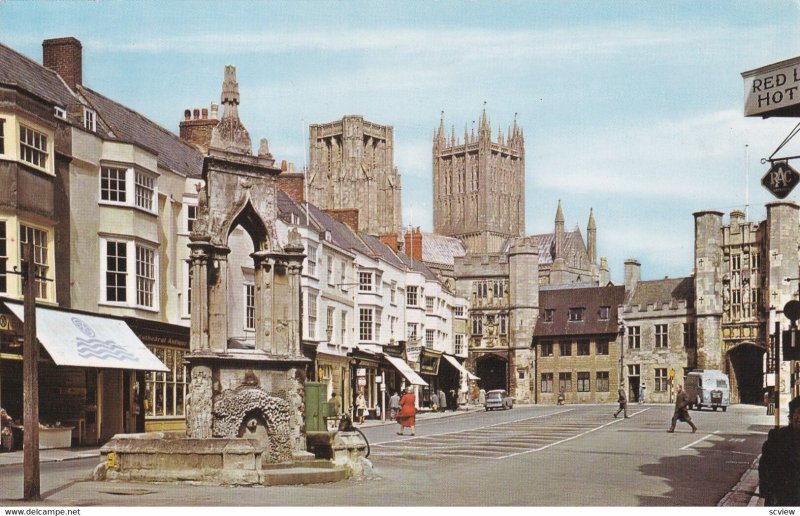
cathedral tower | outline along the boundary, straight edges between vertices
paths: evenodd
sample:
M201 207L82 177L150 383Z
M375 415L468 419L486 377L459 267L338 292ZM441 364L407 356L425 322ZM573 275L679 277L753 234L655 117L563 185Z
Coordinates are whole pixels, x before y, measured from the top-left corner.
M393 162L393 127L379 125L365 120L360 116L345 116L340 120L325 124L310 124L308 192L309 201L323 209L357 209L359 213L359 230L375 235L399 234L402 226L401 213L401 191L400 176Z
M463 140L456 138L454 128L449 137L445 133L443 116L433 138L433 224L435 233L460 238L469 252L476 253L498 252L508 237L523 237L525 228L524 213L524 133L514 122L505 135L499 129L496 140L492 141L491 128L484 108L481 115L477 133L465 130Z

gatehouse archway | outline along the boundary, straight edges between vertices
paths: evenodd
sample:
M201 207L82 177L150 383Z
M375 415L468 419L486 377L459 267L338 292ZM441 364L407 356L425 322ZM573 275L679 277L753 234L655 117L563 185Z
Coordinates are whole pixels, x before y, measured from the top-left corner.
M765 349L753 343L743 343L730 350L727 354L728 373L731 381L731 403L763 404L763 366Z
M509 389L508 382L508 360L493 354L479 358L476 362L476 374L480 379L479 383L480 387L487 391L497 389Z

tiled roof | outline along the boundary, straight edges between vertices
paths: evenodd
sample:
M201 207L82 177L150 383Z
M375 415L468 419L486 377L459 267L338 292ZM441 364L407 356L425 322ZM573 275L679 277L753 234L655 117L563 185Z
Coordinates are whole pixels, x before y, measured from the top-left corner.
M308 203L309 210L313 218L321 225L322 229L329 231L333 242L340 247L344 249L356 251L366 255L372 254L370 248L352 231L350 227L334 218L327 213L311 203Z
M422 274L426 279L430 280L439 281L438 276L429 268L422 262L413 259L406 255L402 253L398 253L398 257L402 260L406 267Z
M424 262L445 265L454 266L454 257L461 257L467 255L462 241L457 238L429 233L423 233L422 244L422 258Z
M536 242L539 248L539 264L550 264L554 261L552 253L555 243L555 233L532 235ZM564 254L568 256L577 252L585 252L585 245L580 230L576 228L575 230L565 232L564 245Z
M637 282L631 297L629 304L634 305L639 305L643 310L650 304L660 308L665 304L670 305L680 300L685 300L688 308L693 308L695 299L693 277L684 277L682 278L667 278L660 280L641 281Z
M535 337L551 337L579 335L617 334L618 330L618 306L623 304L625 292L624 286L600 287L561 289L541 289L539 302L540 310L534 333ZM570 308L584 308L583 321L568 321ZM554 309L553 322L544 322L544 309ZM609 317L603 321L599 318L601 306L609 306Z
M378 237L364 233L359 233L360 238L367 244L372 251L372 253L397 268L404 269L406 265L396 253L387 245L382 242Z
M75 104L79 102L73 93L64 82L59 75L31 59L0 43L0 84L15 86L22 90L27 91L53 104L66 108L70 104Z
M117 139L142 146L157 153L159 165L163 167L174 171L187 177L200 178L202 174L203 162L203 156L195 148L181 140L178 136L138 113L86 87L78 86L79 92L92 106Z

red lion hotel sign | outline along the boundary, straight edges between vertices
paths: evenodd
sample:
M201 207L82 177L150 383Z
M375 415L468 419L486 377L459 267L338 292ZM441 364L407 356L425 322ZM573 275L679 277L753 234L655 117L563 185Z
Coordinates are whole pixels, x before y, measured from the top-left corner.
M745 116L777 117L800 117L800 57L790 59L764 66L741 74L744 79L745 93L745 105L744 112Z

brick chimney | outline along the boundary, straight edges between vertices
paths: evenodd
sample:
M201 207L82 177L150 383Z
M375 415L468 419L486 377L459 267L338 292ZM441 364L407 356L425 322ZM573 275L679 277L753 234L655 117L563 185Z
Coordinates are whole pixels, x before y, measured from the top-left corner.
M82 46L79 40L73 37L60 38L44 40L42 44L43 48L43 65L59 74L68 86L74 90L76 85L82 84Z
M404 236L404 251L406 255L415 260L422 261L422 252L423 236L419 227L411 228L411 232L407 231Z
M293 167L287 167L285 159L281 166L281 172L277 177L277 188L285 193L294 201L298 203L303 203L305 199L304 191L305 187L305 174L292 171Z
M340 209L328 209L324 211L336 220L350 227L354 232L358 232L359 214L359 210L354 208L344 208Z
M393 233L388 234L384 234L379 236L380 241L391 248L395 251L399 251L399 244L397 235Z
M196 108L194 110L186 109L184 112L184 120L180 122L179 127L180 138L195 147L203 153L207 152L211 140L212 130L220 122L217 118L218 108L216 104L212 102L211 107L211 118L207 108L200 109Z

